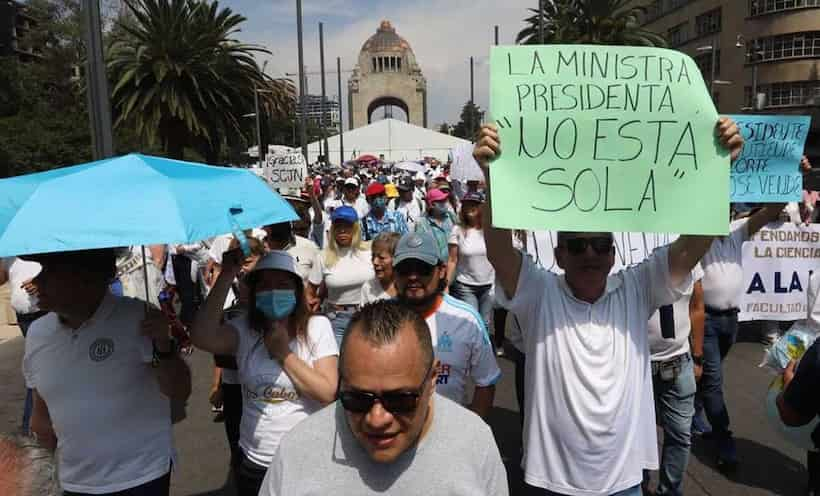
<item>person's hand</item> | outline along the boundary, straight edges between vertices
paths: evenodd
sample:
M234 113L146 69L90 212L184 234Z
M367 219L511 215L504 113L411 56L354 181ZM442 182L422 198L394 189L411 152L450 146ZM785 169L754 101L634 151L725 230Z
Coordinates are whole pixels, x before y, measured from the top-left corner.
M484 172L488 171L489 163L497 158L501 154L500 140L496 126L492 124L483 124L480 130L477 141L473 153L475 159Z
M715 132L723 146L731 152L731 161L734 162L740 155L744 144L744 140L737 125L731 118L725 117L720 117L716 126Z
M222 257L221 272L229 275L233 278L237 276L242 271L245 257L242 251L239 247L238 241L233 240L230 245L229 249L223 253Z
M694 374L696 382L700 382L703 372L703 366L701 365L695 364L694 367Z
M802 174L806 174L810 172L812 169L812 165L809 160L807 156L803 155L800 164L800 170Z
M29 295L34 297L38 296L38 290L36 286L33 282L33 279L27 279L21 283L21 288Z
M785 368L783 372L783 391L785 391L794 378L796 371L797 364L797 360L792 359Z
M224 399L223 392L221 387L217 385L212 387L209 394L209 403L214 407L218 409L223 406Z
M170 322L167 316L162 312L155 308L150 308L146 313L141 325L141 334L151 339L155 344L159 351L167 351L170 347Z
M287 319L273 322L273 328L265 334L264 341L271 357L281 363L291 351L289 346L290 338L287 326Z

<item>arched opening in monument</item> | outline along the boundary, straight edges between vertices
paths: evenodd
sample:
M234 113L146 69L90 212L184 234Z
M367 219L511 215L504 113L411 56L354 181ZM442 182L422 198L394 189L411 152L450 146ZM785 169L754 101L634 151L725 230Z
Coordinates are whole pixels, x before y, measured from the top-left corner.
M368 105L367 113L368 117L368 124L386 118L391 118L404 121L410 123L410 118L408 105L401 99L394 97L382 97L374 100Z

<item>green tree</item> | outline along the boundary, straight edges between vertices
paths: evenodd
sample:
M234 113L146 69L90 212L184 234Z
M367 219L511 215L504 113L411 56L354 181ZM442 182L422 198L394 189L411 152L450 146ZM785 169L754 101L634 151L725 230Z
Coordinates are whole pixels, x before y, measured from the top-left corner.
M454 126L451 129L453 135L464 139L473 140L475 134L482 124L485 112L472 102L468 101L463 107L460 116L460 121Z
M598 44L664 47L668 45L665 37L641 27L641 20L647 11L648 5L633 5L633 0L544 0L540 14L538 9L529 9L533 15L524 20L528 25L515 37L518 44L539 44L539 23L543 22L544 44Z
M446 122L444 122L439 126L438 131L439 133L446 134L450 134L451 130L452 130L453 126L452 126Z
M253 110L254 91L258 88L261 110L270 119L287 115L292 107L294 91L292 84L283 80L274 80L262 74L253 56L269 52L260 46L242 43L234 38L245 18L214 2L191 0L125 0L127 15L124 21L118 22L107 59L110 76L113 82L112 101L116 117L116 127L131 126L139 137L150 144L159 142L169 157L183 159L185 147L190 147L208 162L216 163L222 151L255 141L255 136L249 132L254 126L241 116Z

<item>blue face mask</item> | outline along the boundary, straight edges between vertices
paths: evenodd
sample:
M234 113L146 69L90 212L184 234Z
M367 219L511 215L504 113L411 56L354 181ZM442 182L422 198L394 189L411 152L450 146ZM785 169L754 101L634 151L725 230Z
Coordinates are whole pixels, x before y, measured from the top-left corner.
M281 320L292 314L297 305L296 291L292 289L275 289L277 290L263 291L256 293L256 308L264 314L269 320Z
M386 198L384 197L378 197L372 200L372 207L375 209L380 209L382 210L386 208L387 202Z

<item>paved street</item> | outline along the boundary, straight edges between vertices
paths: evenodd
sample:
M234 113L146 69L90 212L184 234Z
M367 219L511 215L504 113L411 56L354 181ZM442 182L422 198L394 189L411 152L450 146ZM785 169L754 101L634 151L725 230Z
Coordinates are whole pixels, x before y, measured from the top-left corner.
M732 350L726 366L728 400L742 464L736 474L728 478L715 471L708 441L696 440L685 486L685 495L802 495L806 478L804 453L784 442L774 434L766 419L761 399L771 376L757 367L762 355L763 346L756 343L741 342ZM206 400L210 379L210 359L205 353L195 352L192 359L194 371L194 390L190 403L189 418L176 428L176 437L179 454L178 470L173 479L173 496L234 495L227 481L227 448L222 424L214 423ZM15 336L16 328L0 327L0 397L4 406L0 411L0 429L5 432L16 430L24 396L19 364L23 349L23 340ZM513 481L520 480L520 470L516 469L520 456L520 429L513 384L513 368L510 361L501 359L504 376L496 396L496 407L490 419ZM518 486L513 482L513 495Z

